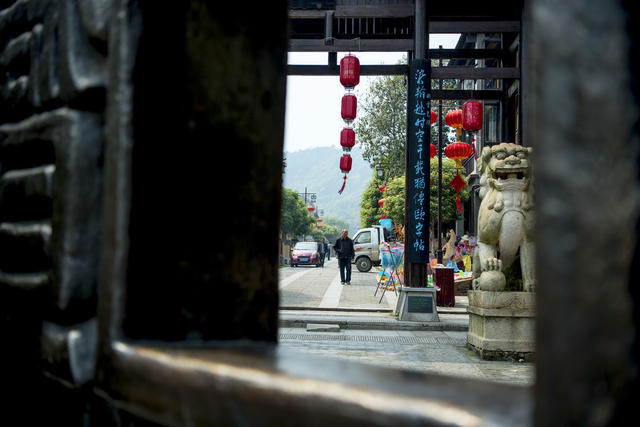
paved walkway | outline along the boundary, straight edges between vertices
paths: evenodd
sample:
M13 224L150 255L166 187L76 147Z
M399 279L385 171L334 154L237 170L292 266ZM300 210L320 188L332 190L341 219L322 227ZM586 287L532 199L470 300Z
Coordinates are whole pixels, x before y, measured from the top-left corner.
M376 283L376 272L360 273L353 267L351 286L341 286L337 262L333 259L322 268L311 267L281 268L280 273L280 322L279 345L302 352L407 370L459 376L520 385L533 385L535 377L535 364L516 361L484 361L466 347L466 333L468 329L467 296L457 296L455 307L438 307L440 322L403 322L396 320L393 314L397 299L393 291L387 291L382 299L379 291L375 297Z
M319 308L326 309L394 311L397 299L393 292L387 291L380 302L382 290L375 295L377 274L373 269L366 273L361 273L353 266L351 285L345 286L341 284L337 260L333 258L329 261L325 262L325 266L320 268L306 266L280 269L280 298L281 308Z

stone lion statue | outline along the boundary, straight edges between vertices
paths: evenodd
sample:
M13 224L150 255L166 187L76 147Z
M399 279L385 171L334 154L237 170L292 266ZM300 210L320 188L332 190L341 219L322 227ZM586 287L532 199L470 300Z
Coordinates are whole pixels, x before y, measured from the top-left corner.
M511 143L503 143L483 149L478 165L480 176L480 185L479 196L481 200L478 217L477 246L474 256L473 269L473 289L491 291L503 291L508 283L504 272L518 271L517 277L518 285L520 274L522 281L522 290L529 292L535 291L534 251L534 215L531 155L532 149ZM515 283L509 283L511 289ZM515 277L509 273L510 278Z

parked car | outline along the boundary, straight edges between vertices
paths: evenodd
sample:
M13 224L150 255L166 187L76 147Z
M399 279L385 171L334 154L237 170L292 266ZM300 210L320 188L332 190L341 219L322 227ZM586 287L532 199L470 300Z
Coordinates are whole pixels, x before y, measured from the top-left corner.
M294 247L291 253L291 257L290 264L293 268L299 265L314 265L319 268L321 262L320 257L318 251L318 242L297 242Z

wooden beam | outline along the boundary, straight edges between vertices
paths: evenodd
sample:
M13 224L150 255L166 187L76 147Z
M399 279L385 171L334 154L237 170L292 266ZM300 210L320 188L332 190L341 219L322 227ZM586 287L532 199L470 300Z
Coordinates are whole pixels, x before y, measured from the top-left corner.
M429 59L502 59L509 56L508 52L502 49L429 49Z
M433 67L431 77L434 79L512 79L520 79L520 69L514 67L492 68L451 67Z
M520 21L430 21L430 33L471 33L514 32L520 32Z
M486 100L501 100L503 96L503 92L500 90L444 90L434 89L432 92L432 100L465 100L469 99Z
M327 45L323 39L289 39L288 52L327 52L331 51L336 52L364 52L368 51L375 52L405 52L413 49L413 39L353 39L349 40L333 39L333 44Z
M291 19L323 19L327 13L327 10L305 9L290 9L288 12L288 17Z
M471 79L475 80L482 79L520 79L520 72L519 68L478 68L456 67L434 67L432 70L432 79ZM312 76L324 76L339 75L339 66L315 65L287 65L287 75ZM399 64L394 65L361 65L360 70L360 74L369 76L384 75L406 75L408 70L407 65ZM471 94L471 91L458 91L467 93ZM473 93L478 93L483 91L473 91ZM463 99L461 98L447 98L450 99ZM466 95L462 98L472 97ZM448 92L454 93L454 91L445 91ZM492 96L491 99L498 99ZM495 91L485 91L488 93Z
M414 4L382 4L378 5L348 5L336 6L335 11L335 18L364 18L368 17L385 18L396 18L409 17L414 15Z
M310 76L339 76L339 66L315 65L287 65L287 75ZM408 68L406 65L360 65L360 75L372 76L381 75L406 75Z

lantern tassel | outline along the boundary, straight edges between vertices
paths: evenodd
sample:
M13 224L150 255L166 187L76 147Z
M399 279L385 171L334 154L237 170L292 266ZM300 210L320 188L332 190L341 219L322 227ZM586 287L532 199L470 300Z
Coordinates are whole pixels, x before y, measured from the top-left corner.
M343 191L346 185L347 176L345 173L344 178L344 180L342 186L338 192L338 194L342 194Z
M456 195L456 199L457 211L461 213L462 213L462 209L461 200L459 194L459 192L457 192Z
M477 153L475 147L475 141L474 141L471 143L473 152L474 160L477 160Z

